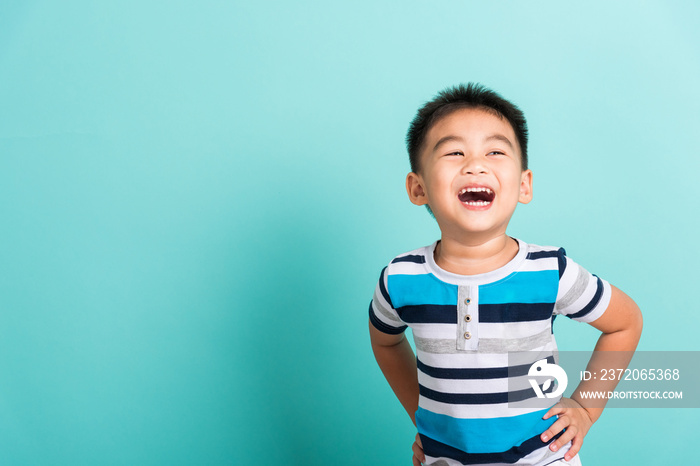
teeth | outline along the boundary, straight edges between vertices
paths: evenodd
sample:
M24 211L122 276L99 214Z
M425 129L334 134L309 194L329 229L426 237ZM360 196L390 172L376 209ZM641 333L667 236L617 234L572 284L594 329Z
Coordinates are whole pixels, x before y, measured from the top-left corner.
M472 206L485 206L489 204L490 204L490 202L482 201L472 201L463 203Z
M467 192L487 192L488 194L492 194L492 190L488 188L482 187L472 187L468 188L463 188L459 193L459 194L463 194Z

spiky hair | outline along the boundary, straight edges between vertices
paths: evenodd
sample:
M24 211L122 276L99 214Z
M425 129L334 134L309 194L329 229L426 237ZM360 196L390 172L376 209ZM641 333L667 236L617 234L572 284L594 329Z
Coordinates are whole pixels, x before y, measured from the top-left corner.
M464 108L479 108L492 112L498 116L507 120L513 129L517 138L521 153L522 170L526 170L528 165L527 152L528 130L526 120L523 113L518 107L495 92L478 83L467 83L448 88L440 92L430 101L420 108L410 125L406 138L406 143L410 162L411 170L417 174L420 169L420 154L423 149L426 134L437 121L455 111Z

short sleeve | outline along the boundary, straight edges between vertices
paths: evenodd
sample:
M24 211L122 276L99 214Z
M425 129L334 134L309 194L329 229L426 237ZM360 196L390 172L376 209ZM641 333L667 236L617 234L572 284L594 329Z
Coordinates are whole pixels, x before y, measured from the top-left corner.
M607 309L611 295L611 288L608 282L592 274L565 255L564 249L559 249L559 287L554 310L554 314L565 315L574 320L582 322L591 322L599 318Z
M385 333L395 335L404 332L407 326L401 319L391 303L391 299L387 290L387 266L382 271L371 302L369 308L369 318L374 327Z

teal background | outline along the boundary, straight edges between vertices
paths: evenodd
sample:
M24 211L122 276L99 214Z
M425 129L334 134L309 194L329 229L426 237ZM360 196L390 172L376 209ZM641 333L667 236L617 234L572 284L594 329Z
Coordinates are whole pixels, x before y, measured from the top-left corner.
M409 203L403 187L408 164L402 139L416 109L443 87L466 81L483 82L523 108L530 126L535 200L517 211L509 233L534 243L566 246L569 256L632 295L644 312L643 350L698 350L698 211L699 5L691 1L559 2L555 1L313 2L171 2L3 1L0 5L0 463L9 465L242 464L271 465L409 465L414 429L374 363L367 331L367 307L381 268L395 255L435 241L439 230L425 211ZM690 463L698 425L697 409L609 409L591 431L581 452L585 465ZM561 319L555 325L561 349L591 349L598 335L591 327Z

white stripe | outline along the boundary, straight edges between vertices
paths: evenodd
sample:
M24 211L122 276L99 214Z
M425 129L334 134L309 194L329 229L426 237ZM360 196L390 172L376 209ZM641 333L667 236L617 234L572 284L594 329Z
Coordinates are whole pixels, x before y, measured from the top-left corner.
M538 334L546 329L551 329L551 321L549 318L544 320L519 322L493 323L479 323L479 334L480 338L503 338L508 339L523 338ZM456 332L456 324L428 323L413 323L411 326L415 335L423 338L446 339L454 339Z
M420 264L412 262L400 262L391 264L389 268L391 275L418 275L427 274L425 264Z
M414 335L420 338L431 339L446 339L455 340L456 328L456 324L425 323L413 323L411 325ZM456 341L455 346L456 348Z
M576 282L579 273L578 264L577 264L567 257L566 258L566 266L563 274L560 278L559 283L559 287L557 297L557 303L566 295Z
M457 394L463 394L467 393L474 394L481 393L508 392L509 390L515 390L515 383L511 389L508 378L488 379L436 379L418 371L418 380L421 385L425 387L442 393ZM527 386L520 388L524 389L530 386L526 379Z
M443 393L457 394L470 393L490 393L511 392L521 390L532 389L527 375L515 377L511 377L488 379L445 379L433 378L418 370L418 380L420 384L427 388Z
M556 251L560 248L559 247L551 246L544 246L538 245L528 244L528 252L532 252L551 251Z
M504 353L481 353L465 352L457 354L434 354L417 351L417 355L420 361L429 366L440 368L455 368L457 369L470 368L507 367L509 364L508 354Z
M546 329L551 329L551 319L545 319L547 320L519 322L493 323L480 323L480 338L502 338L511 339L528 337L539 333Z
M610 284L606 281L602 279L603 285L603 292L599 302L589 313L582 317L573 319L574 320L582 322L592 322L600 317L606 311L610 301L611 297L611 288Z
M530 259L523 262L522 266L518 270L518 272L523 271L531 271L558 270L558 261L557 257L549 257L545 258L535 259Z
M402 258L407 256L418 255L425 255L425 251L431 247L429 246L424 246L405 253L400 254L395 257L395 259L398 258Z

